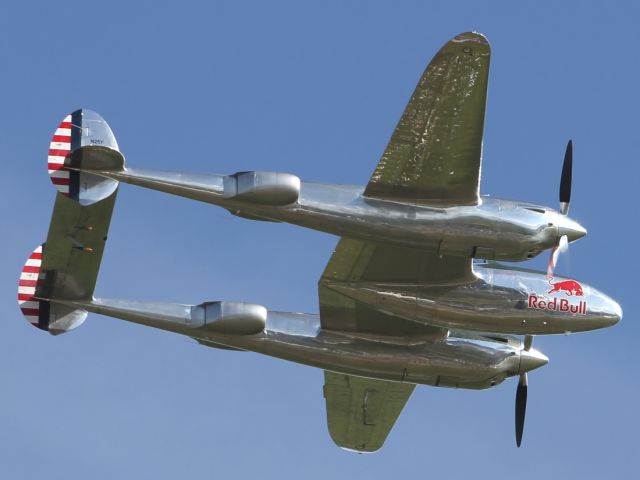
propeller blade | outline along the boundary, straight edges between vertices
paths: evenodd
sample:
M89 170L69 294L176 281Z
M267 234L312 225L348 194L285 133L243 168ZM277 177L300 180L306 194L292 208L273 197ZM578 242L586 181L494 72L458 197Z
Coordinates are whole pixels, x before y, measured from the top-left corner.
M568 212L571 194L572 172L572 142L570 139L566 148L562 171L559 193L560 209L562 214L566 215Z
M563 253L567 251L569 243L568 238L566 235L561 236L557 246L553 248L551 252L550 259L548 264L547 273L548 277L553 277L553 275L557 262L560 253Z
M522 440L526 409L528 384L527 373L521 374L516 393L515 416L516 443L518 448L520 447Z
M554 272L557 261L559 254L560 251L558 246L557 246L555 247L554 247L550 255L550 257L547 269L547 276L549 277L553 277Z

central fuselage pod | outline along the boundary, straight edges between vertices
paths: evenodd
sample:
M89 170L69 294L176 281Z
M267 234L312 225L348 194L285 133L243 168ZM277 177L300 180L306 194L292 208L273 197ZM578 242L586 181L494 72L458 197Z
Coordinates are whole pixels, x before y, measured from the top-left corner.
M556 334L587 331L611 326L619 322L622 316L621 308L615 301L592 287L574 280L563 278L549 278L543 273L507 267L474 265L476 281L462 285L428 287L423 285L372 283L327 282L326 287L381 311L393 314L415 322L451 329L518 334Z

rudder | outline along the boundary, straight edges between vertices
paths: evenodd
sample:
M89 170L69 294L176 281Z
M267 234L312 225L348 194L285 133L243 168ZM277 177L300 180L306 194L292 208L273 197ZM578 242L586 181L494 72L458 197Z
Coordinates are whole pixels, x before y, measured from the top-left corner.
M100 115L93 111L85 109L79 109L66 116L58 126L50 142L48 154L48 172L52 182L60 193L84 205L89 205L107 197L117 189L118 182L92 173L76 170L70 168L70 158L73 153L88 147L95 148L118 156L123 161L116 139L108 124Z
M21 272L18 289L18 300L19 306L26 320L35 327L55 335L74 329L83 323L87 316L86 311L41 299L44 283L43 281L45 277L40 275L45 243L36 248L27 261Z

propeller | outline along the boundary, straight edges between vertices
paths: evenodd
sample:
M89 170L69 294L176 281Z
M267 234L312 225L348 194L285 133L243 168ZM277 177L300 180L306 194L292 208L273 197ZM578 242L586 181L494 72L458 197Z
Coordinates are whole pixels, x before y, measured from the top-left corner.
M568 249L569 242L567 235L561 236L557 246L552 249L547 270L548 277L553 277L553 273L560 253L565 253Z
M521 445L523 433L526 409L528 384L527 373L522 373L520 377L516 393L515 416L516 442L518 449Z
M572 174L572 140L569 140L566 148L563 165L559 192L560 210L563 215L567 215L569 208L571 194Z
M528 383L527 372L520 374L519 380L516 392L515 413L515 422L516 442L518 449L521 445L524 428L526 410ZM526 335L524 342L524 350L529 351L532 345L533 337L532 335Z
M572 159L573 155L572 140L569 140L566 147L562 170L559 192L560 212L566 216L569 210L571 194L572 176ZM552 250L547 270L547 276L552 277L560 253L567 250L569 242L567 235L562 235L559 240L557 245Z

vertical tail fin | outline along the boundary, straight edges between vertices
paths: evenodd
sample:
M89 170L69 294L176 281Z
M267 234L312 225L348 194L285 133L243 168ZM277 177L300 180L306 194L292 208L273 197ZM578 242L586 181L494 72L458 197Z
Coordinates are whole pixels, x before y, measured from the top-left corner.
M61 194L79 202L83 205L89 205L105 198L115 191L118 185L117 181L86 172L82 172L68 168L70 155L86 146L99 147L105 151L119 156L124 163L116 139L106 121L98 113L84 109L79 109L66 116L55 131L49 146L48 157L48 170L52 183Z
M35 292L43 287L43 280L40 276L43 253L45 249L44 244L36 248L30 256L22 270L20 277L18 289L18 300L19 306L27 321L39 329L47 331L54 335L71 330L82 324L87 316L86 311L40 299Z

